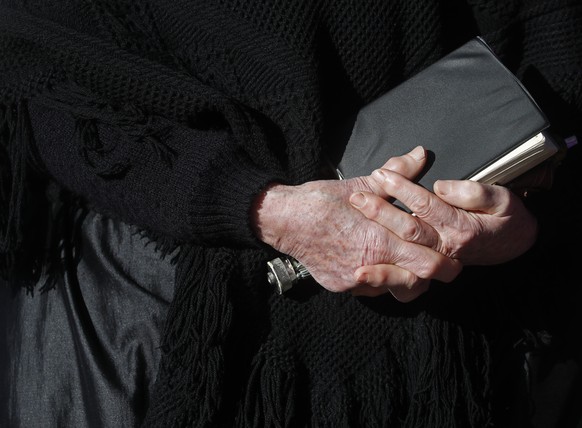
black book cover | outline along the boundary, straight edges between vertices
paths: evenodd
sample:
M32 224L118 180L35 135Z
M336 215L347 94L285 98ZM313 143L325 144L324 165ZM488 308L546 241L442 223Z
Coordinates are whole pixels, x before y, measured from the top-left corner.
M417 182L432 191L432 184L438 179L467 179L550 126L548 121L531 96L516 77L503 65L483 39L478 37L466 43L366 106L358 114L348 142L338 164L338 171L345 178L367 175L384 164L390 157L402 155L418 145L422 145L428 152L429 161L425 171Z

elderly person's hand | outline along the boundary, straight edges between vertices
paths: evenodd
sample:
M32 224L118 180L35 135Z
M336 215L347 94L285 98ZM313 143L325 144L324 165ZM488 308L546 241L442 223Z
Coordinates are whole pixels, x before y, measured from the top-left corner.
M294 257L306 267L317 282L330 291L341 292L348 291L360 295L374 296L391 291L400 301L409 301L428 289L430 278L448 282L454 279L462 269L461 263L428 246L423 242L419 245L406 238L406 231L392 231L376 218L368 219L350 205L349 198L355 192L366 192L388 198L384 190L385 184L372 176L344 180L325 180L306 183L298 186L272 185L258 198L253 218L257 234L261 240L283 253ZM407 177L414 178L422 169L426 160L422 148L417 148L408 154L388 161L383 167L399 172L395 174L403 180ZM386 275L381 284L370 280L366 274L353 276L358 267L381 264Z
M519 197L503 186L485 185L466 180L459 181L455 180L437 181L434 186L434 194L418 185L412 183L404 176L386 168L382 168L371 175L382 188L382 194L367 192L355 193L351 198L352 204L369 219L374 221L397 234L401 239L419 244L425 245L447 256L460 261L464 265L490 265L502 263L518 257L532 246L537 236L537 223L535 218L526 208ZM391 266L378 265L362 267L356 271L355 276L367 275L371 282L382 283L391 270ZM399 200L413 212L414 216L403 211L386 200L386 194Z

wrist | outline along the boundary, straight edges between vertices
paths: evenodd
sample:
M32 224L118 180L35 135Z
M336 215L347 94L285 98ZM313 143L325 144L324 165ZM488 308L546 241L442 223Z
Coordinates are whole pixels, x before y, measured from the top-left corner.
M254 231L258 239L270 246L278 250L282 249L282 238L285 236L288 229L289 220L288 215L291 203L292 195L292 186L273 183L266 187L255 199L251 213L251 220Z

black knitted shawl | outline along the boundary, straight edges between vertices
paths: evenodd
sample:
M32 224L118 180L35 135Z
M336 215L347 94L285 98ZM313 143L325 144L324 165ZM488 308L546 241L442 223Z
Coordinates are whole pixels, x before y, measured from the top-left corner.
M176 249L176 290L165 328L162 359L145 426L353 427L483 427L493 423L492 369L497 369L494 347L513 343L512 325L499 335L500 323L512 319L495 298L482 289L493 276L479 270L478 275L463 274L454 285L436 288L410 305L399 304L388 296L370 300L327 292L308 282L286 296L274 295L266 283L266 261L277 254L254 240L249 225L238 226L232 234L204 229L222 221L216 207L225 204L247 217L251 201L241 197L248 182L252 192L276 179L293 185L317 178L334 130L361 106L478 33L486 37L507 64L524 77L532 67L543 73L551 88L573 106L582 107L580 75L581 46L570 30L580 28L582 13L579 2L470 1L466 2L349 0L328 2L311 0L150 2L77 0L56 3L0 1L0 272L12 282L30 288L40 282L48 291L64 257L74 255L75 229L86 206L135 222L167 253ZM190 214L201 221L185 242L150 220L145 206L141 217L128 214L128 207L111 207L106 196L67 190L66 182L55 192L32 135L28 106L31 101L71 113L76 120L79 149L99 180L132 186L125 174L132 166L132 158L110 159L99 139L98 127L102 122L117 128L170 164L173 154L163 142L169 133L180 127L227 133L236 149L230 154L214 159L193 192L207 196L206 203L192 203ZM209 196L212 181L227 189L215 198ZM263 172L260 180L250 170Z

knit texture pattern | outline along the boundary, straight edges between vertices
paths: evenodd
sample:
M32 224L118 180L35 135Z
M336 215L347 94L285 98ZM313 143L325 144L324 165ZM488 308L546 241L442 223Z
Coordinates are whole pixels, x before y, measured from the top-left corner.
M482 427L495 425L492 377L500 319L505 319L492 295L466 291L487 284L485 276L463 276L446 290L439 288L406 306L390 298L362 299L328 292L308 281L285 297L274 295L266 282L266 261L277 255L255 239L249 220L254 197L270 182L297 184L318 178L327 153L336 146L335 131L358 109L474 36L482 35L505 63L523 79L564 135L580 134L582 101L582 19L580 1L516 1L470 0L466 2L351 0L243 0L191 1L70 0L57 2L0 0L0 272L12 282L30 288L45 274L57 274L62 240L75 240L50 224L73 224L82 220L73 207L86 207L139 226L167 253L179 247L175 261L177 288L165 328L162 360L145 427L388 427ZM57 183L62 194L45 198L48 182Z

